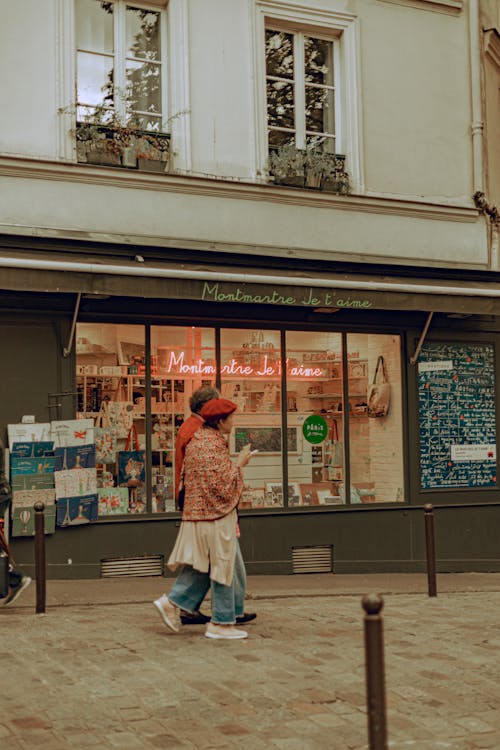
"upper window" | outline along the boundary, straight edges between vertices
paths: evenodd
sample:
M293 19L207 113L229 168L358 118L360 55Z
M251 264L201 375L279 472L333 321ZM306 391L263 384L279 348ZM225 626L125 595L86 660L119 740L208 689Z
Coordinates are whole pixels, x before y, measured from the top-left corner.
M335 183L344 168L349 175L350 190L364 192L361 126L361 86L359 76L359 19L355 14L339 10L311 7L288 0L255 0L254 28L255 50L254 64L255 94L256 175L272 173L276 182L283 184L296 184L289 181L281 182L277 173L281 154L284 160L280 167L286 168L289 160L299 182L304 177L302 160L308 162L312 172L318 167L329 166L331 182Z
M101 119L104 123L108 114L110 120L117 117L122 123L145 130L161 131L165 108L165 95L163 83L164 52L162 43L163 31L163 15L159 11L136 6L121 0L106 2L99 0L76 0L77 82L77 120L93 114L99 109L103 115Z
M338 65L336 40L316 37L302 32L285 31L269 27L265 31L267 117L269 149L273 149L291 142L299 149L314 147L329 153L336 153L336 112L338 108L336 78Z

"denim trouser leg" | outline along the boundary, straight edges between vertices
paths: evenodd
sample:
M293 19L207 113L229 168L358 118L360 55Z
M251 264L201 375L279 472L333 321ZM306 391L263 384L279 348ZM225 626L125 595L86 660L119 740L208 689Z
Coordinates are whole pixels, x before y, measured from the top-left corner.
M200 606L210 587L210 580L209 573L200 572L189 566L184 566L181 572L177 578L168 596L169 599L173 604L181 609L191 613L196 613Z
M235 596L234 575L232 584L228 586L221 584L213 580L211 582L211 593L212 615L211 619L213 623L220 624L234 624L236 620L235 617Z
M234 586L235 602L235 614L237 617L244 614L244 603L246 592L246 574L245 567L239 543L237 540L234 574L233 582Z

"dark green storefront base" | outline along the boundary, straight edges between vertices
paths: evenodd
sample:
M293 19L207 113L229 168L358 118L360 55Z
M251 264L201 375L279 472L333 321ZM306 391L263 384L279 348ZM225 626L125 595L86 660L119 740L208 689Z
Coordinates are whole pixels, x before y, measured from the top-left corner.
M333 545L333 573L423 572L426 568L424 513L422 508L364 508L282 515L276 514L247 515L240 518L242 551L249 575L270 574L293 574L292 551L294 547ZM96 523L88 526L56 530L56 534L46 537L47 577L51 579L100 578L102 559L163 554L166 560L175 540L179 524L177 519L156 519L127 522ZM500 505L437 507L434 512L437 567L438 572L500 572ZM34 540L13 539L13 552L19 565L29 574L34 574ZM172 575L167 569L165 575Z

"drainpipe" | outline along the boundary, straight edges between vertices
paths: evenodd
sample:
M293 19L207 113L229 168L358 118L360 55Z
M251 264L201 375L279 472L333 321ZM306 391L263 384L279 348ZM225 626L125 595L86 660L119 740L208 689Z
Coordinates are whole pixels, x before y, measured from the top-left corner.
M473 193L484 192L483 175L483 139L484 127L482 117L481 84L481 56L479 12L479 0L469 0L470 71L471 75L471 94L472 116L471 128L472 138L473 172Z

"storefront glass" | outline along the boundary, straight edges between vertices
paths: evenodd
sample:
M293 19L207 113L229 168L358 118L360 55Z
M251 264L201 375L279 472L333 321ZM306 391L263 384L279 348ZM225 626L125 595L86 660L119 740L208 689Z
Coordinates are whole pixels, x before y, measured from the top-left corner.
M253 450L258 450L245 470L245 487L241 503L241 508L258 507L284 507L282 447L281 374L280 331L222 329L221 334L221 392L223 397L233 400L239 406L235 416L235 426L230 437L230 450L234 456L247 444L251 444Z
M249 442L256 453L245 470L245 486L240 508L281 508L404 501L400 340L399 336L323 331L290 331L173 326L151 326L148 339L146 326L84 323L77 325L77 417L93 417L96 427L99 510L100 516L174 512L175 440L178 429L190 413L189 398L201 384L219 385L222 395L239 404L229 444L233 457Z
M347 334L347 352L349 439L350 503L400 502L404 499L402 426L403 428L400 337L392 335L372 334Z

